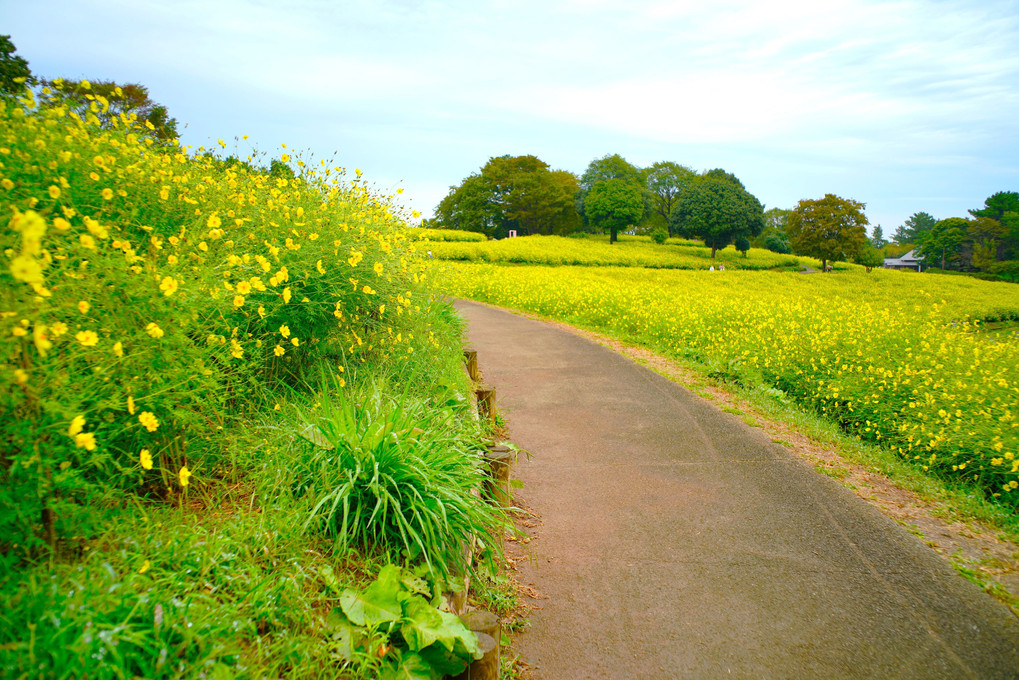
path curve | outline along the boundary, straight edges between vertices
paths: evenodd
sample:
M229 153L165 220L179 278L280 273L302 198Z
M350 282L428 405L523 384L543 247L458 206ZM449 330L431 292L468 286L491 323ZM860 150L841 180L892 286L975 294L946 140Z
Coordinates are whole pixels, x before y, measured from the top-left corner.
M521 459L512 475L524 482L516 497L543 518L529 545L532 559L521 564L520 580L542 592L528 629L515 637L514 648L538 677L546 680L660 678L1019 678L1019 622L1006 608L957 575L946 562L878 510L774 444L763 433L672 382L591 341L551 325L478 303L455 301L487 381L497 389L498 401L515 443L533 454L532 460Z

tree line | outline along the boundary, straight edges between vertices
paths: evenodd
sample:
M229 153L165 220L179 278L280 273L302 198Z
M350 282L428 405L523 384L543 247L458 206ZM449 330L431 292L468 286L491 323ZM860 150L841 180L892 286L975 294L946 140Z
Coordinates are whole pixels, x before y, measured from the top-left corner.
M714 252L732 244L745 255L750 247L817 257L826 270L831 262L854 261L869 268L882 265L885 258L915 248L930 266L999 275L1010 280L1019 276L1019 192L999 192L988 198L982 208L971 210L968 218L955 217L939 220L924 212L914 213L892 236L898 248L891 247L878 224L868 236L864 203L832 194L800 201L791 209L765 208L734 174L718 168L701 172L671 161L660 161L642 169L616 153L593 160L581 176L555 169L534 156L496 156L449 191L423 226L481 232L496 240L512 233L525 234L567 235L576 232L608 233L614 243L620 232L645 233L660 242L671 236L700 239Z

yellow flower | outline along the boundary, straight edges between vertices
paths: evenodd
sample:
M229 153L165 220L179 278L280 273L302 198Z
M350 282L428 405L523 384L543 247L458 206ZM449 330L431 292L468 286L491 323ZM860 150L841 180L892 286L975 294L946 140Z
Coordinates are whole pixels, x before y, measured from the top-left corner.
M206 226L210 229L218 229L221 225L221 221L217 214L213 213L213 214L209 216Z
M14 372L14 376L16 384L21 385L27 384L28 380L28 376L27 372L23 369L18 368Z
M316 264L316 268L319 273L324 275L327 271L323 268L322 261L318 260Z
M145 559L141 567L139 568L138 573L140 575L145 573L149 570L151 565L149 559ZM147 469L151 469L151 459L149 465Z
M277 344L274 349L274 353L276 357L283 356L285 353L285 349L279 344Z
M367 294L371 295L376 293L376 291L366 284L362 289L365 294Z
M266 315L266 313L265 309L263 305L259 305L258 310L257 310L260 317L260 318L264 319Z
M99 339L97 333L90 330L77 332L75 336L81 345L87 347L91 347L97 345Z
M139 422L150 432L154 432L159 426L159 421L153 413L148 411L143 411L138 417Z
M383 266L382 262L376 262L373 267L374 270L376 274L381 276L383 272Z
M130 415L134 415L136 410L136 405L132 395L127 396L127 408Z
M113 350L114 354L118 357L123 357L124 355L122 342L118 341L113 345Z
M103 199L108 200L106 201L112 200L113 196L113 191L109 188L104 188L101 193Z
M50 185L48 189L48 193L52 199L57 199L61 194L60 188L55 185Z
M245 299L242 295L235 295L233 299L233 305L236 307L241 307L244 305Z
M156 339L160 338L164 336L164 332L155 322L150 322L146 327L147 334Z
M180 483L182 487L187 487L189 484L189 479L192 475L185 464L180 470L178 474Z
M28 331L24 328L19 326L20 327L15 327L12 331L13 335L17 337L22 337L28 335Z
M282 324L279 329L279 333L285 338L289 338L291 332L287 324Z
M96 250L96 245L93 237L87 234L81 234L79 237L80 244L85 248L91 250Z
M235 358L243 358L244 351L242 346L240 344L236 339L231 339L231 355Z
M69 222L65 219L61 217L57 217L53 220L53 224L56 229L60 231L67 231L71 226Z
M299 339L296 337L292 338L291 339L291 344L296 347L299 346Z
M40 283L43 281L41 265L32 257L25 255L19 255L12 260L10 270L13 277L17 280L23 281L27 283Z
M48 335L46 332L46 326L42 324L37 324L33 329L33 340L35 345L41 356L46 356L46 351L52 347L52 342L48 339Z
M14 184L9 178L5 178L2 180L0 180L0 184L4 189L9 191L14 188Z
M87 451L91 451L95 450L96 446L95 436L94 433L80 433L75 435L74 434L74 439L76 447L86 449Z
M151 470L153 466L153 460L149 449L142 449L140 453L140 463L143 469L147 470Z
M77 307L80 313L84 314L88 312L90 308L90 304L85 301L78 301Z
M289 302L292 296L291 291L289 287L285 287L283 293L283 299L285 304Z
M236 292L242 295L246 295L250 293L251 289L251 284L247 281L239 281L235 287Z
M351 266L357 266L359 262L363 259L363 254L359 251L351 251L351 255L348 259L348 261Z
M81 432L86 422L84 415L77 415L72 420L68 429L68 436L73 437Z
M177 280L171 277L167 276L162 279L159 287L163 294L163 295L168 297L174 294L178 289L179 285Z

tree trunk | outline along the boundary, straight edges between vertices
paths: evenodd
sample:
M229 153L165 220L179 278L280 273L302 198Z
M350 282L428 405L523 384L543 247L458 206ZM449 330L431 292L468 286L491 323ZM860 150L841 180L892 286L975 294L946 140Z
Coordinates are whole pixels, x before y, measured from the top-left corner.
M946 255L945 248L943 248L942 257L942 271L944 272L946 264Z
M610 231L610 244L616 243L617 239L617 229L615 228L611 228Z

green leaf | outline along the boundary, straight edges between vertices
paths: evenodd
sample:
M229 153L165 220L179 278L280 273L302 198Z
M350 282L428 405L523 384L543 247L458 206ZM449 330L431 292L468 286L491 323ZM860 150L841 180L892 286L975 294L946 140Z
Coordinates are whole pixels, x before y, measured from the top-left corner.
M438 675L437 677L450 676L454 676L458 675L464 671L468 665L468 661L451 652L440 645L433 645L422 650L421 656Z
M451 651L453 647L453 634L446 626L438 610L432 606L419 595L412 595L404 594L401 598L403 604L404 618L400 631L410 649L414 651L420 651L437 641Z
M344 613L353 623L363 626L376 626L380 624L396 621L403 615L402 607L397 597L400 592L400 568L388 564L381 570L377 579L362 592L346 589L340 599L340 605Z
M396 658L389 661L383 668L379 680L436 680L441 677L422 656L414 652L400 653Z

